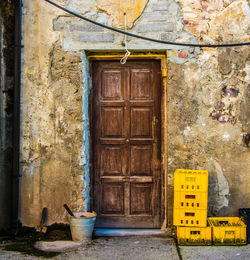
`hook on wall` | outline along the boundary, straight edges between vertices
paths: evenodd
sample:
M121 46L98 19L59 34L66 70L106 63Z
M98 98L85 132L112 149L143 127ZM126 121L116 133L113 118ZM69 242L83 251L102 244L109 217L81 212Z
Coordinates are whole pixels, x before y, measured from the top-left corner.
M131 53L130 52L127 47L127 36L126 34L124 39L125 41L125 48L126 52L124 56L120 61L121 64L125 64L127 60ZM124 16L125 22L125 26L124 30L126 33L127 23L127 16L125 11Z

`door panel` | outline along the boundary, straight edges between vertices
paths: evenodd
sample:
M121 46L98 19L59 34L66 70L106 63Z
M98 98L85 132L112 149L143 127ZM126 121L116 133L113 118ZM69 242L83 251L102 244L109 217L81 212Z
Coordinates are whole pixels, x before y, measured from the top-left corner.
M102 77L103 83L101 86L101 97L104 99L122 99L122 92L121 75L121 71L119 70L107 70L107 69L102 71Z
M103 176L119 176L124 175L122 165L126 164L126 161L124 161L124 150L122 146L112 146L102 145L101 148L101 160L100 175Z
M150 74L151 72L150 70L140 69L131 69L131 86L130 91L131 95L130 96L131 100L138 99L147 99L151 100L153 95L151 82L151 78Z
M102 133L101 137L105 138L110 137L120 137L124 136L123 132L124 126L123 128L124 116L124 112L122 107L110 107L106 106L101 108L101 121Z
M131 161L131 168L130 175L133 176L152 176L152 156L153 152L152 149L152 145L131 145L131 151L130 155Z
M159 100L160 96L160 80L159 76L160 66L157 61L128 61L124 66L117 61L95 61L93 65L93 118L92 122L93 128L93 196L94 201L93 208L97 213L96 227L145 228L155 228L160 227L160 138L160 122L156 123L160 116Z
M131 137L143 137L152 138L152 107L131 107Z
M152 211L152 183L132 183L130 188L131 192L131 196L130 213L132 215L147 215L151 216L153 212Z
M101 208L101 214L119 214L123 215L124 213L124 184L122 183L103 183L102 188Z

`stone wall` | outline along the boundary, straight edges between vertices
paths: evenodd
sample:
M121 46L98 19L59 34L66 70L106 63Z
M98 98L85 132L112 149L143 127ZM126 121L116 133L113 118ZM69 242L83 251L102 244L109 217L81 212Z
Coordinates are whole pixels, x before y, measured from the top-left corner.
M250 160L249 145L249 55L249 46L241 47L213 49L203 49L194 65L187 63L179 65L169 62L168 87L168 96L169 100L168 107L168 163L169 183L169 201L172 201L173 191L173 172L176 168L209 169L209 183L208 216L237 216L239 207L249 207L250 188L249 184ZM223 43L249 41L248 27L249 21L249 7L247 2L243 1L228 2L224 1L180 1L182 6L185 30L200 38L213 43ZM203 21L202 16L206 17L207 23L198 22ZM169 208L172 212L172 204L170 203Z
M14 74L14 1L10 0L6 1L1 1L0 6L0 54L1 58L0 63L0 210L0 230L7 230L10 228L11 220L11 202L12 190L11 184L12 166L12 141L13 119L13 102Z
M88 91L88 69L84 51L124 51L124 36L91 24L64 13L44 1L35 1L24 0L24 45L22 115L22 166L21 219L23 224L31 226L38 224L42 208L46 206L49 210L49 223L65 221L65 212L62 206L66 202L75 210L87 207L88 175L88 118L86 98ZM249 47L203 49L173 46L154 43L128 37L128 47L131 51L136 50L152 51L166 50L168 54L167 108L168 114L167 128L168 132L168 200L169 224L171 224L173 197L173 173L176 168L209 169L209 215L237 215L238 207L249 207L249 174L250 169L249 136ZM140 1L136 15L132 15L131 6L132 1L113 1L83 0L66 0L56 2L101 23L122 28L122 11L116 12L119 5L126 12L131 32L158 39L180 42L203 43L224 43L249 41L249 6L247 1L238 1L158 0Z

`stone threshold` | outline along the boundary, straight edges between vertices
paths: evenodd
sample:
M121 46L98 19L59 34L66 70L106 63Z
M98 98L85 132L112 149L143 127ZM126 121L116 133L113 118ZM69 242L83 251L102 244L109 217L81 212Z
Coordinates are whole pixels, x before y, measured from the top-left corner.
M146 236L159 235L163 236L168 234L160 229L111 229L95 228L94 231L94 235L95 237L110 236Z

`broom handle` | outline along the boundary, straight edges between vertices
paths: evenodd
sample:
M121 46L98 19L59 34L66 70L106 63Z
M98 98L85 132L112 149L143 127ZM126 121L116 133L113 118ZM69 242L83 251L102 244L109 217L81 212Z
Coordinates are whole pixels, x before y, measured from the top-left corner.
M75 216L68 206L66 205L68 204L64 204L64 207L69 214L73 217L75 217Z

